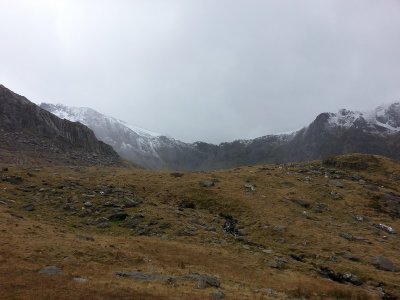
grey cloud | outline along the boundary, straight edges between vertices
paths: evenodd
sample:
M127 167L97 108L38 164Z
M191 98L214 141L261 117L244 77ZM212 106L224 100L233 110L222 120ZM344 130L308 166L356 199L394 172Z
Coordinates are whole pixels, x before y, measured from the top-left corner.
M108 1L0 0L0 82L35 101L60 102L68 105L88 106L138 126L164 133L187 142L199 140L218 142L242 138L250 138L276 132L294 130L310 122L318 112L335 111L343 107L362 110L372 108L382 103L399 100L400 91L400 8L399 1L350 0L256 1L224 0L182 1Z

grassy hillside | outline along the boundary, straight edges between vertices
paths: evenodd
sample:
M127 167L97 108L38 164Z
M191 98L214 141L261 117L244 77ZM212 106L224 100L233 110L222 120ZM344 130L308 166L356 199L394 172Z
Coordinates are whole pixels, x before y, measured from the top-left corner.
M216 299L224 294L227 299L393 299L400 296L400 242L398 234L388 232L390 228L400 231L400 163L385 158L367 155L348 155L320 161L299 164L251 166L207 173L182 173L152 172L135 168L87 167L24 167L4 165L0 175L0 299ZM47 266L55 266L61 270L62 274L48 275L38 272ZM208 275L219 282L207 281L203 275Z

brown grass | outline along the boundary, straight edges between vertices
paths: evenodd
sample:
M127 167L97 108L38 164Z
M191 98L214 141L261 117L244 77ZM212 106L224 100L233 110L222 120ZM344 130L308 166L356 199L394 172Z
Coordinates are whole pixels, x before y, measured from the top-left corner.
M336 299L379 299L377 291L365 286L358 287L336 283L319 277L315 266L327 266L338 272L350 272L365 280L382 281L393 295L398 295L400 282L398 274L376 270L370 263L372 256L380 254L388 257L400 266L400 243L397 236L383 237L384 233L371 230L371 223L387 223L399 230L400 221L369 207L369 192L357 182L347 179L348 175L357 174L369 182L380 182L379 193L390 192L400 193L399 187L393 183L392 174L400 171L398 163L379 157L379 170L355 170L343 168L338 169L346 179L340 179L346 188L333 188L323 174L305 173L301 171L322 165L318 162L290 167L273 165L251 167L208 173L185 173L183 177L173 177L167 172L152 172L131 168L111 168L43 167L40 171L11 166L7 174L22 176L25 180L20 186L0 181L0 198L17 201L13 207L0 206L0 299L208 299L213 289L195 290L193 282L178 282L174 284L141 282L115 277L114 272L140 270L144 272L180 275L196 272L214 275L221 279L221 288L229 299L269 299L265 289L272 288L277 298ZM58 207L67 199L89 200L96 205L105 199L98 194L89 198L85 195L110 185L130 191L135 196L145 200L140 207L125 209L130 214L143 213L145 223L155 220L172 224L163 234L169 238L135 236L129 229L113 224L111 228L100 229L82 224L82 218L67 213ZM273 254L266 254L255 246L245 249L244 244L223 233L220 213L229 214L238 220L246 239L273 250ZM289 201L294 198L306 199L313 204L321 202L328 204L329 212L317 213ZM60 276L43 276L36 272L46 265L58 265L65 273ZM283 271L268 267L275 256L286 257L290 262ZM347 241L338 236L338 232L347 232L367 238L371 243ZM178 205L183 199L195 202L197 209L186 209L178 213ZM198 181L212 178L219 180L213 188L200 188ZM189 226L197 228L194 236L178 236L177 232ZM193 223L193 218L216 228L216 232L205 230ZM341 257L345 251L361 258L361 262L353 262ZM36 210L32 212L21 211L20 205L35 202ZM304 263L289 259L291 253L302 253L306 257ZM369 222L358 222L353 219L353 213L369 217ZM248 182L256 186L256 193L247 193L243 185ZM329 193L334 190L342 194L344 200L332 200ZM73 187L59 188L69 182L78 182L85 191ZM86 241L76 238L80 234L93 236L96 241ZM286 225L286 232L277 232L272 229L277 225ZM83 277L89 280L84 284L75 282L72 277ZM36 185L33 191L24 191L25 187ZM311 177L311 181L304 181L305 176ZM305 209L311 218L304 217ZM337 262L332 261L332 257L338 257Z

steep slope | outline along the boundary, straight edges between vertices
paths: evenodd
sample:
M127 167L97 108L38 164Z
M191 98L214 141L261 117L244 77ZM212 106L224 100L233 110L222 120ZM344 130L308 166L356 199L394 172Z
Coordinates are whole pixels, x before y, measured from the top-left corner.
M97 138L112 146L121 156L149 169L178 168L179 160L185 160L185 154L190 152L191 145L176 140L138 127L133 126L114 118L102 114L90 108L68 107L60 104L54 105L55 104L42 103L40 106L44 109L62 118L72 121L77 121L87 126L93 130ZM186 163L190 165L190 160L196 160L191 155Z
M45 161L57 164L63 163L80 164L120 164L121 160L112 147L102 142L98 141L92 131L87 127L79 123L61 119L32 103L24 97L18 95L1 85L0 86L0 150L5 153L0 157L3 162L11 159L19 163L40 161L41 162ZM10 155L10 153L15 154L19 155Z
M394 103L390 105L381 106L370 112L363 113L346 110L340 110L337 114L329 113L324 113L319 115L314 122L297 133L295 137L284 147L281 161L285 162L315 159L321 159L329 155L343 154L355 152L384 155L396 159L400 159L400 103Z

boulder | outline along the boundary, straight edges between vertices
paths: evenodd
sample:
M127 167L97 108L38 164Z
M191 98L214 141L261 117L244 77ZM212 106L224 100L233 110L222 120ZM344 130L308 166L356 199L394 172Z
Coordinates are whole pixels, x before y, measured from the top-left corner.
M392 272L399 272L400 270L392 261L384 256L380 255L379 256L375 256L372 261L372 263L377 269Z

